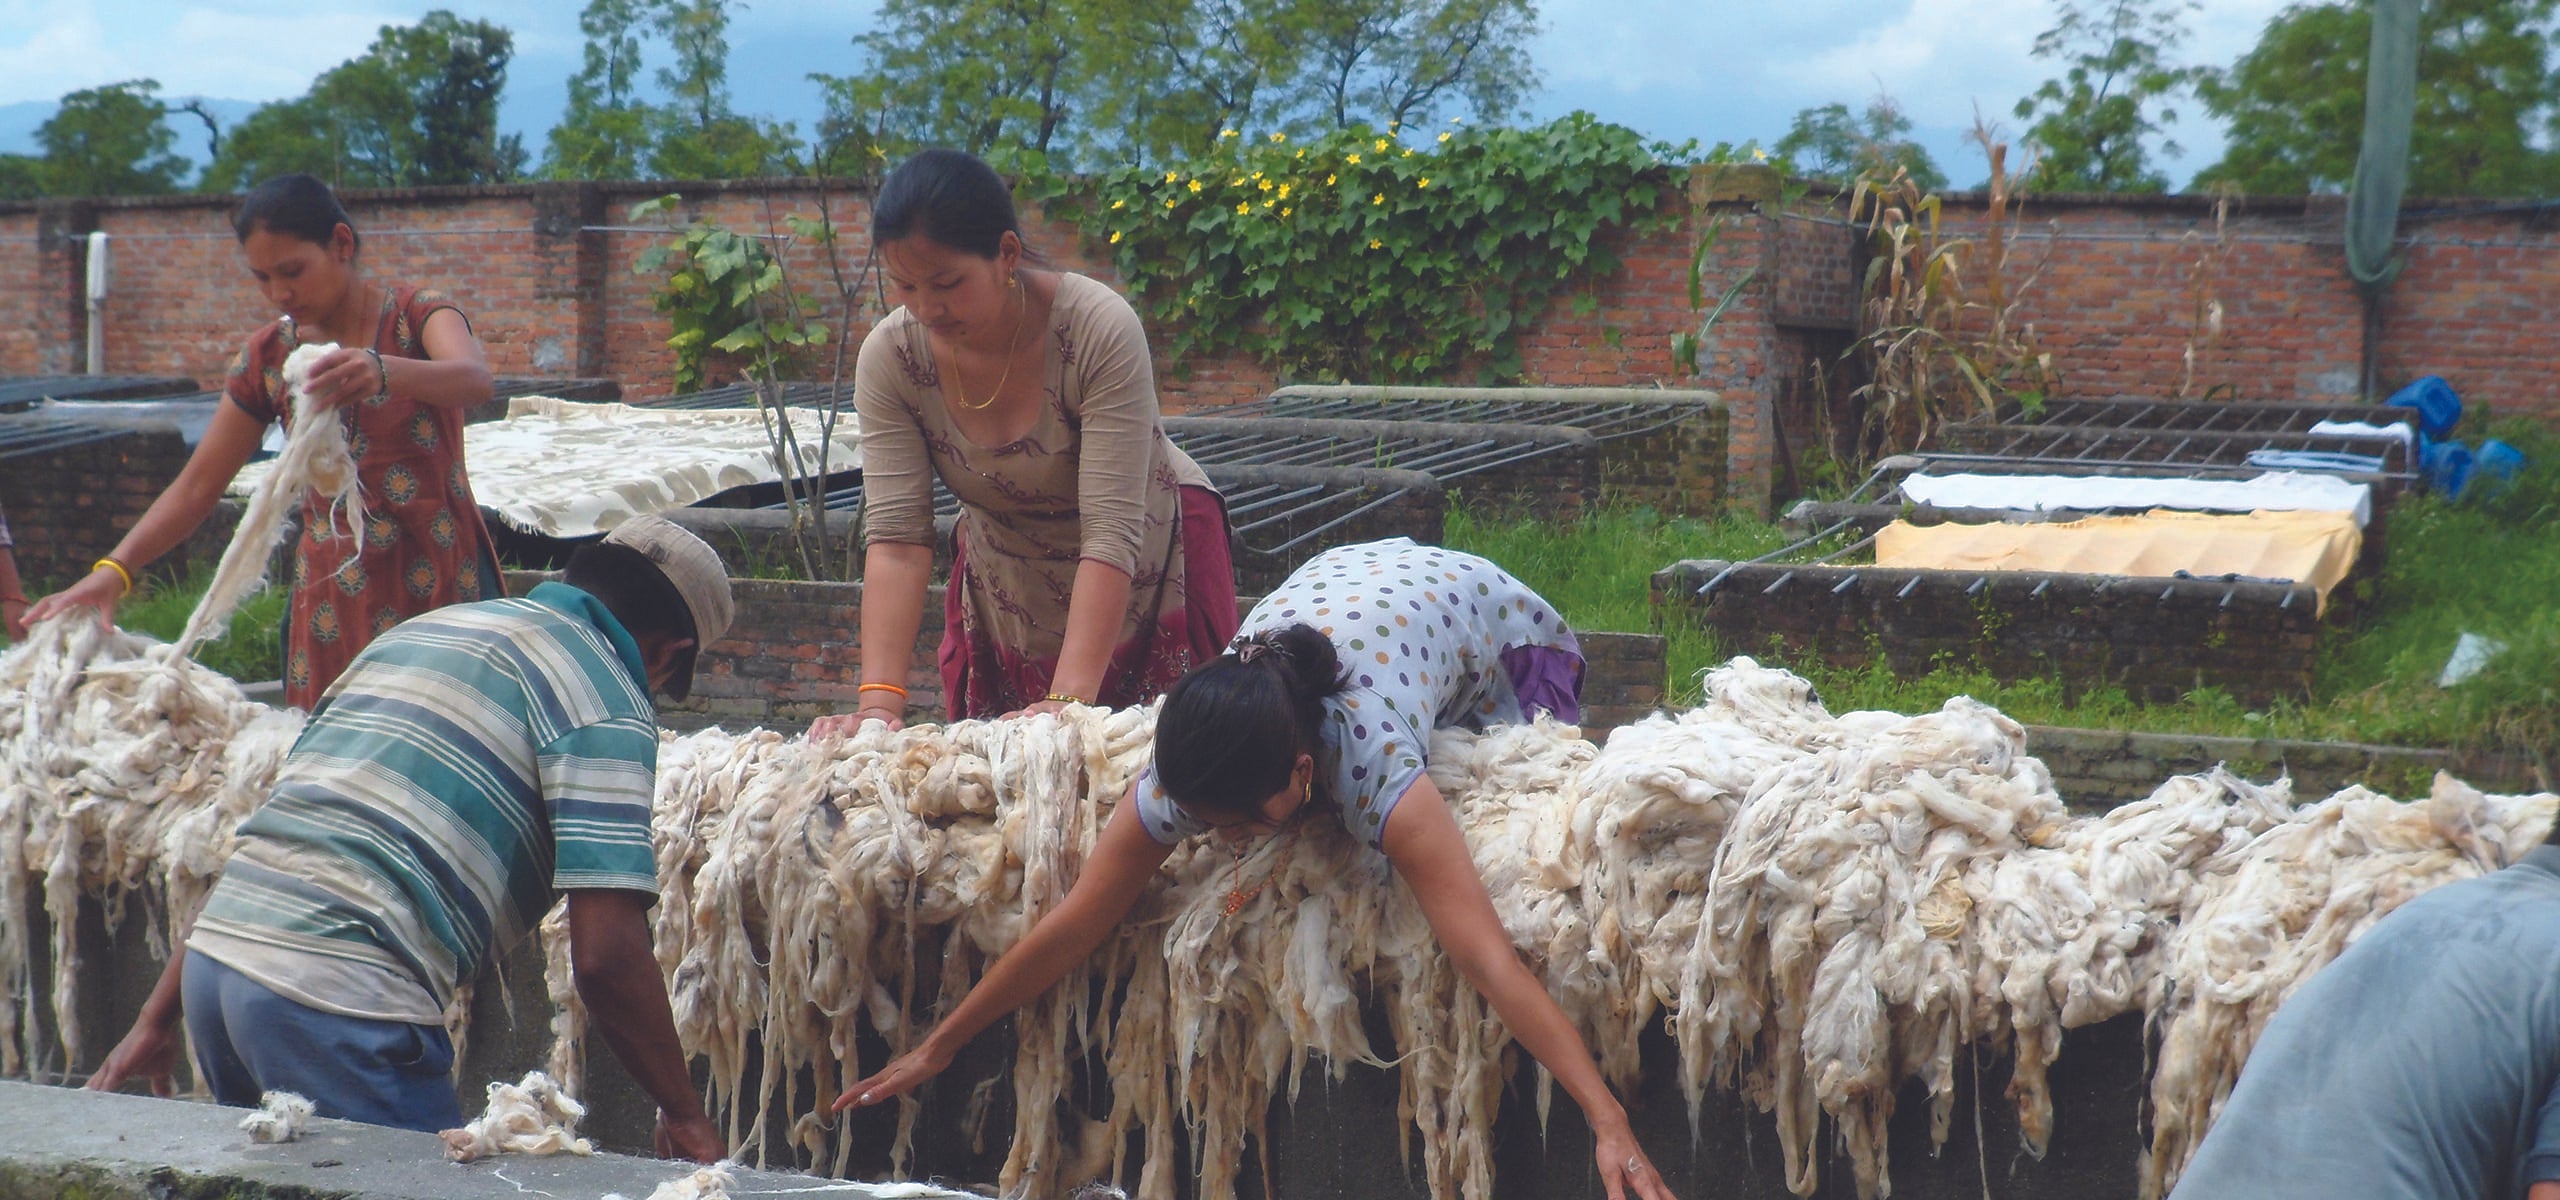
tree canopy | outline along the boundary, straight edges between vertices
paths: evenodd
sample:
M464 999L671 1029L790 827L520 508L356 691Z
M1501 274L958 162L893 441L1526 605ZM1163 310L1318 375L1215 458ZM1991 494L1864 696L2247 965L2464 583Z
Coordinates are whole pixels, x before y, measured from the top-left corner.
M1924 147L1906 136L1914 126L1894 98L1879 92L1854 116L1846 104L1836 102L1798 111L1788 132L1771 148L1803 174L1845 186L1862 173L1882 180L1900 169L1924 190L1942 189L1948 181Z
M1497 122L1512 116L1537 80L1527 47L1538 26L1535 0L884 0L876 27L857 39L869 66L856 74L817 77L829 95L828 137L858 137L895 149L918 144L953 144L983 154L1035 152L1058 164L1152 161L1206 151L1228 128L1303 134L1365 126L1393 128L1460 116Z
M2550 71L2551 23L2558 0L2434 0L2424 7L2408 188L2411 195L2540 195L2560 182L2560 159L2537 143L2560 123L2560 78ZM2355 173L2365 107L2365 65L2370 54L2371 10L2364 2L2297 3L2272 20L2256 46L2228 69L2207 74L2198 90L2208 110L2230 123L2230 136L2223 159L2199 174L2198 183L2227 182L2255 194L2342 191Z
M2164 132L2178 117L2170 102L2193 82L2194 69L2172 65L2169 57L2184 39L2186 18L2199 6L2192 0L2056 0L2056 24L2039 35L2034 45L2035 57L2061 61L2065 69L2015 105L2016 116L2031 121L2024 138L2036 156L2025 183L2045 191L2160 192L2168 187L2166 175L2154 166L2153 151L2175 156L2180 148Z
M239 190L280 173L306 171L338 186L389 187L505 181L521 175L526 159L519 138L497 134L496 117L513 39L505 28L437 9L412 26L383 26L369 51L322 74L304 97L263 105L225 135L202 183L207 190Z
M561 179L740 178L792 171L800 144L793 126L739 114L732 109L728 79L728 30L736 0L589 0L579 19L586 46L581 70L570 80L568 105L549 137L543 175ZM666 61L651 74L662 99L645 99L640 86L646 48L661 49Z

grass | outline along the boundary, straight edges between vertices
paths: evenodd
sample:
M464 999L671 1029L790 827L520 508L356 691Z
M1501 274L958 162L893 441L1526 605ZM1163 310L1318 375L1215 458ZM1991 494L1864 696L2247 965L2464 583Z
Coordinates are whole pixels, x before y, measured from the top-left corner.
M195 657L200 664L246 683L278 679L281 675L281 628L289 597L283 587L271 587L245 601L233 617L226 634L198 648ZM211 564L175 582L146 576L140 593L117 606L116 620L123 628L167 641L176 639L210 581Z
M289 590L282 586L271 586L243 602L232 618L227 633L199 648L194 657L204 666L246 683L281 678L281 629L289 601ZM124 628L166 640L176 639L210 581L212 567L208 566L173 585L147 585L142 595L119 606L118 621Z
M1741 651L1805 675L1835 712L1869 708L1908 712L1933 710L1954 694L1973 695L2024 722L2144 731L2361 742L2521 754L2545 763L2560 733L2560 535L2560 435L2522 420L2489 429L2524 452L2529 464L2509 491L2451 504L2433 496L2404 499L2391 514L2387 566L2354 624L2323 631L2312 696L2252 709L2217 689L2199 689L2173 704L2139 704L2117 688L2067 689L2058 677L2004 683L1956 664L1918 676L1898 676L1878 665L1842 669L1741 647L1726 648L1694 628L1666 629L1675 704L1696 700L1698 670ZM1563 528L1531 522L1488 523L1454 510L1445 525L1448 544L1493 558L1551 600L1576 628L1594 630L1652 631L1648 581L1652 571L1680 558L1748 558L1785 544L1777 528L1758 521L1670 519L1641 511L1603 511ZM2460 632L2491 636L2508 646L2479 676L2448 690L2435 684Z

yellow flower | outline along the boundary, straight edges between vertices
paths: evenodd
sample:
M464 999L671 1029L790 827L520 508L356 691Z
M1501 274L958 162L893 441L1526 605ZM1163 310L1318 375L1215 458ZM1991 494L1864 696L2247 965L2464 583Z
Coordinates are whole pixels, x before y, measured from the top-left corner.
M1230 187L1241 187L1246 181L1245 177L1241 176L1237 176L1230 180Z
M1258 184L1259 190L1267 192L1273 190L1275 185L1270 179L1261 179Z
M1280 215L1285 218L1291 215L1293 211L1293 207L1282 207L1280 210Z
M1755 147L1753 153L1755 161L1766 162L1768 157L1765 150Z
M1374 148L1381 153L1385 152L1389 147L1390 143L1388 139L1380 138L1375 141Z
M1188 186L1190 192L1197 194L1203 190L1203 184L1196 178L1189 181Z
M1115 230L1110 236L1109 240L1110 244L1117 244L1123 239L1123 232Z
M1164 206L1167 210L1171 210L1177 207L1177 201L1173 199L1168 199L1164 202Z
M1337 179L1336 175L1329 173L1326 180L1328 186L1335 184Z
M1407 157L1411 157L1417 152L1409 147L1405 147L1402 152L1402 156Z
M1369 243L1369 248L1373 250L1382 248L1383 243L1381 239L1374 239Z
M1301 160L1305 157L1306 152L1304 148L1299 148L1292 157Z
M1287 139L1285 133L1275 131L1269 135L1269 140L1274 143L1284 142Z
M1418 189L1427 188L1431 182L1429 177L1421 177L1418 181Z
M1438 135L1438 142L1444 144L1450 141L1453 135L1445 131Z
M1110 208L1115 211L1122 210L1125 206L1125 199L1115 199Z
M1238 138L1239 134L1237 130L1230 128L1222 130L1220 137L1224 139Z
M1382 205L1385 198L1382 192L1373 195L1373 205Z
M1236 207L1236 211L1240 216L1249 213L1251 207L1249 202L1239 201Z
M1349 165L1357 165L1361 160L1361 156L1355 153L1347 156L1346 160Z
M1281 199L1287 199L1292 189L1292 184L1283 183L1278 186L1277 193L1277 197Z
M1265 177L1264 172L1256 171L1249 177L1256 181L1262 181Z
M1269 199L1262 201L1262 207L1266 210L1271 209L1275 202Z
M1178 172L1174 171L1167 171L1164 182L1168 184L1172 184L1178 181Z

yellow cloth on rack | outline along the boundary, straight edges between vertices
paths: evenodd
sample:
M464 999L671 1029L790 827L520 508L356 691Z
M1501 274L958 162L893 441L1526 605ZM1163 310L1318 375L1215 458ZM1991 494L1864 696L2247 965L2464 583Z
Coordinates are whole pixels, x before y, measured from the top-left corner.
M2229 514L2158 510L2138 516L2106 516L2061 523L1943 524L1921 527L1899 520L1877 532L1876 565L1920 569L2075 573L2161 578L2183 571L2196 576L2238 575L2261 579L2295 581L2315 588L2324 609L2328 592L2345 577L2360 553L2361 535L2351 513L2314 511L2265 511Z

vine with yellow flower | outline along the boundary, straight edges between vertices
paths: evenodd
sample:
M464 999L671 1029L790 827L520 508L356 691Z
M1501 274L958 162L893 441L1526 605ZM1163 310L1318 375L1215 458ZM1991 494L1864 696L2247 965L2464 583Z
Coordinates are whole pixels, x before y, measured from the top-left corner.
M1226 131L1206 153L1177 164L1025 177L1025 191L1052 216L1071 220L1108 252L1177 365L1193 355L1245 351L1299 381L1409 382L1442 380L1471 366L1490 382L1519 378L1518 330L1573 279L1617 269L1608 234L1630 226L1659 224L1678 186L1664 158L1690 149L1651 144L1634 131L1578 113L1532 129L1451 127L1432 136L1354 128L1303 140Z

